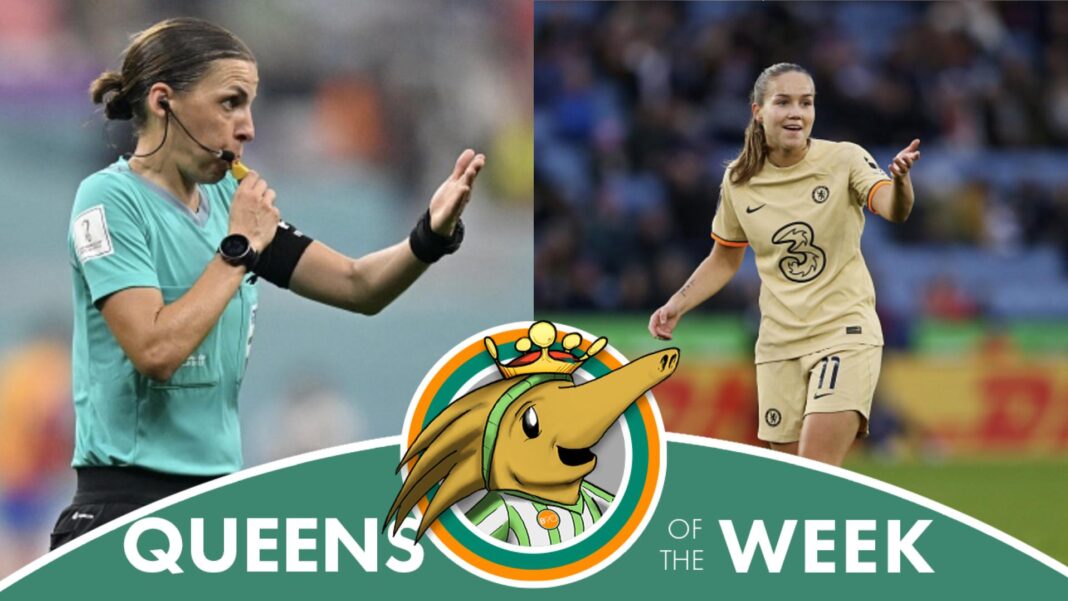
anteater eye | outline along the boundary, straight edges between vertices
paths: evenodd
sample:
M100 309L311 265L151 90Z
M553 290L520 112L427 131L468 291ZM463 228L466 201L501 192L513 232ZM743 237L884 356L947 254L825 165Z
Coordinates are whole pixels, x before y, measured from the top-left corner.
M522 420L522 426L525 434L530 438L537 438L540 434L540 428L537 414L532 406L525 411Z

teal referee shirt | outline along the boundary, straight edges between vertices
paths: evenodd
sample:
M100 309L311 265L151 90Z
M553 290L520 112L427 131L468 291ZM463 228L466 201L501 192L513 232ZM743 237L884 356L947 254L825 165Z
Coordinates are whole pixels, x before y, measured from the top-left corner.
M238 184L229 173L219 183L199 186L201 203L195 214L172 195L131 171L124 158L86 178L78 188L67 236L73 273L74 326L73 345L73 392L77 431L72 466L135 466L173 474L209 476L237 471L242 465L237 399L251 343L258 293L247 277L206 338L167 382L158 382L138 373L113 336L96 304L109 295L132 286L159 288L166 304L176 301L198 279L228 231L229 207Z

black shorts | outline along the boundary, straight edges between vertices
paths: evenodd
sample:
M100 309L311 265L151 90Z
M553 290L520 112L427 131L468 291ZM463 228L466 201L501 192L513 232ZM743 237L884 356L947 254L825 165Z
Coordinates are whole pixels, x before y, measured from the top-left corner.
M90 468L77 468L77 488L72 504L61 513L51 534L49 550L53 550L90 531L134 510L181 491L211 480L219 476L187 476L161 473L134 467L94 467Z

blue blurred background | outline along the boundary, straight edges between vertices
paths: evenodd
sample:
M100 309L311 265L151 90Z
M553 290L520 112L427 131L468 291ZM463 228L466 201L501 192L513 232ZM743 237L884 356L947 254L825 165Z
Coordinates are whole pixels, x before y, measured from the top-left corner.
M777 62L798 62L813 74L817 92L814 137L860 143L884 166L914 138L921 138L922 158L912 171L917 200L913 214L902 226L868 215L862 250L873 276L887 347L872 416L872 435L849 466L932 497L1004 529L1064 561L1068 559L1068 525L1063 518L1068 489L1068 3L905 2L727 2L629 3L537 2L534 15L535 243L535 312L604 336L631 358L664 346L646 333L649 314L682 285L711 247L709 234L725 163L738 154L750 113L748 95L759 72ZM728 287L681 321L674 343L682 348L681 369L655 392L669 430L758 444L752 353L758 319L759 278L749 257Z
M0 578L44 552L52 523L72 494L70 372L71 285L65 234L78 181L132 148L129 128L123 123L107 124L88 99L88 85L103 69L116 69L131 34L171 16L199 16L225 26L244 40L258 59L261 82L254 110L257 137L245 157L275 188L283 217L314 237L353 257L403 240L464 147L486 152L488 160L465 216L468 234L461 252L438 263L399 300L378 316L367 318L320 306L263 283L251 360L241 396L246 465L352 441L397 434L409 401L424 373L453 345L487 326L529 318L532 313L532 110L531 106L532 6L529 2L423 1L179 2L0 0L0 200L3 237L0 271Z
M746 98L759 71L778 61L798 62L813 73L817 90L816 137L860 142L884 164L914 137L922 138L923 161L913 176L919 200L910 221L899 227L871 218L864 236L865 256L878 280L880 309L907 322L925 316L1019 318L1068 318L1068 169L1063 168L1068 140L1068 7L1056 4L912 3L668 3L664 4L540 3L536 14L535 109L537 175L537 309L653 310L675 291L709 249L709 229L724 163L737 155L750 111ZM706 310L741 310L750 305L755 266L748 261L737 286L707 303ZM912 323L889 328L894 344L909 343ZM951 285L962 306L938 300Z

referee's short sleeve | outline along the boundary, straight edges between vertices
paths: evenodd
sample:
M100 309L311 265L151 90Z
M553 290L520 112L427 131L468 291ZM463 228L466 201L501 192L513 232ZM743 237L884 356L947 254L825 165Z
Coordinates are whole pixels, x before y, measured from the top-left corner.
M97 173L83 181L77 192L68 232L68 245L72 262L85 280L94 304L117 291L132 287L160 287L149 245L147 224L143 213L138 206L136 198L126 186L119 175L107 173Z
M717 243L727 246L743 247L749 244L746 235L738 220L730 193L731 184L729 180L730 169L726 169L720 189L720 200L712 223L711 236Z

